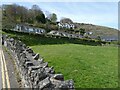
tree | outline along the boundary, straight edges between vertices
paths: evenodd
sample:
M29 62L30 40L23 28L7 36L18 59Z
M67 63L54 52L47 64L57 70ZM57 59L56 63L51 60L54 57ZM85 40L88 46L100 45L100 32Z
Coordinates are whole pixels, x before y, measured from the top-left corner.
M101 37L99 36L98 35L96 39L100 41L101 41Z
M5 25L13 23L15 24L18 23L28 23L32 24L37 23L35 24L40 23L46 23L45 15L44 14L41 9L40 9L38 5L34 5L30 8L32 9L27 9L26 7L15 4L10 4L12 5L4 5L2 6L3 14L2 12L3 16L3 22L4 20L3 24Z
M31 9L34 14L34 18L35 17L40 14L43 13L41 9L40 9L38 5L33 5Z
M17 17L20 21L21 22L26 22L28 19L28 9L26 7L22 6L19 6L15 9L17 9Z
M41 23L39 22L44 23L46 22L44 13L42 11L39 7L38 5L33 5L31 9L31 11L33 15L32 19L33 17L33 22L36 22L37 20L37 23Z
M45 28L47 32L50 32L50 27L51 29L50 24L51 23L47 22L46 22L45 26L46 24Z
M46 18L46 24L47 22L51 23L50 19Z
M62 23L73 23L73 21L69 18L63 18L59 21Z
M35 11L41 11L41 10L38 5L33 5L31 9Z
M18 24L18 18L20 17L19 14L20 11L22 11L18 9L19 5L13 4L9 5L2 5L3 14L2 12L3 16L2 14L3 18L2 16L2 22L3 28L9 28L9 29L14 27L17 22ZM18 12L18 10L19 10L19 11Z
M53 12L50 16L51 23L52 22L56 22L57 20L57 15L54 13Z
M16 9L17 5L15 4L11 4L13 5L5 5L1 6L4 8L2 8L4 13L3 14L3 18L4 16L8 19L7 20L13 21L11 22L16 22L16 18L17 10Z
M12 22L16 22L14 23L19 22L23 22L27 21L27 19L28 9L26 7L20 6L16 4L11 4L13 5L3 5L3 9L4 11L3 16L6 16L7 20L10 20Z
M28 18L27 22L32 24L33 22L34 24L34 12L30 9L29 8L28 12L27 16L28 14Z
M45 12L46 14L46 22L48 22L52 24L56 24L57 19L57 15L55 13L51 13L47 11Z
M80 34L83 36L85 33L85 29L81 28L80 29Z
M36 20L38 23L42 22L40 23L45 23L46 22L45 15L42 13L36 16Z

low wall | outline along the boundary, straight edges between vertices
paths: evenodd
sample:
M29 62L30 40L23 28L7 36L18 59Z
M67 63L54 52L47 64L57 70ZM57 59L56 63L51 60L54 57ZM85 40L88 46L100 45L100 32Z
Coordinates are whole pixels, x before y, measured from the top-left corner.
M4 35L3 37L3 41L2 43L5 47L9 48L8 49L15 58L15 61L17 68L19 71L20 77L21 75L22 88L39 88L41 90L54 90L58 89L62 90L60 89L70 90L74 90L74 87L73 80L66 80L65 82L64 77L62 74L56 74L53 67L49 67L48 64L48 62L44 62L43 58L37 53L37 54L33 52L33 50L25 45L25 44L18 40L16 40L12 38L8 37Z

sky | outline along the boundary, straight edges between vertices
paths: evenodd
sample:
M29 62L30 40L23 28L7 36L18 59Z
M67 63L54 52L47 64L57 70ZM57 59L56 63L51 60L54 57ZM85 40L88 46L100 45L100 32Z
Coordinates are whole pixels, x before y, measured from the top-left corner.
M72 0L68 2L68 0L66 0L62 1L58 0L56 3L55 0L49 1L51 0L46 0L46 2L42 0L40 1L31 0L29 1L30 0L22 1L22 0L19 2L16 0L9 0L9 3L8 0L3 0L5 1L1 3L3 4L3 3L7 4L11 4L14 3L25 6L25 7L30 8L35 4L39 6L46 15L48 12L52 13L56 13L57 15L58 21L63 17L70 18L73 22L84 23L88 23L98 25L110 27L115 28L117 29L118 27L118 0L106 0L106 2L103 1L105 0L84 0L84 2L80 0Z

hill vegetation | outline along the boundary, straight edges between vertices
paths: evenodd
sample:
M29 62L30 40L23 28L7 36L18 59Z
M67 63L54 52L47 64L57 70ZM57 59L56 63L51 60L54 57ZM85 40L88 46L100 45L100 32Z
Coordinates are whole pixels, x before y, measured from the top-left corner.
M94 33L90 36L118 36L118 30L116 29L103 26L96 25L90 24L80 23L76 23L75 22L76 30L81 28L85 29L86 32L92 32Z
M3 11L2 12L3 17L2 18L3 21L2 22L3 28L7 28L11 29L9 28L14 28L16 24L27 24L33 26L40 27L46 29L46 31L48 31L52 29L50 28L54 29L58 28L56 27L56 23L57 17L55 13L49 13L46 18L45 15L41 9L40 9L38 5L33 5L31 8L31 9L26 8L26 7L15 4L10 4L12 5L3 5L2 8Z
M69 18L63 18L59 21L62 23L71 23L75 25L75 29L74 30L64 29L66 28L60 29L59 28L57 24L58 23L57 20L57 15L55 13L51 13L45 14L42 10L38 5L33 5L29 10L27 7L18 5L16 4L12 4L10 5L3 5L2 8L3 11L2 15L3 13L2 22L3 28L6 27L4 28L8 27L10 30L10 28L14 28L15 24L21 23L31 25L37 27L44 28L48 32L52 30L60 30L72 33L75 33L81 30L82 29L84 29L86 33L87 32L92 32L94 33L90 35L90 37L105 36L113 36L118 37L118 31L117 29L101 26L89 24L81 23L76 23Z

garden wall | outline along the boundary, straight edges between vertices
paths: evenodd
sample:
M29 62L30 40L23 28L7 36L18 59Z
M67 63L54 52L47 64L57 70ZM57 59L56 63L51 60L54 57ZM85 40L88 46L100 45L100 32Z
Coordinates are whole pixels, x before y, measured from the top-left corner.
M62 90L62 89L69 90L74 90L74 85L73 80L64 80L64 76L61 74L56 74L53 67L49 67L48 64L48 62L44 62L44 60L37 52L37 54L33 52L33 50L29 47L28 47L23 43L19 40L16 40L12 38L8 37L4 35L3 36L3 40L2 44L10 51L12 56L14 56L17 69L19 72L21 78L22 88L39 88L41 90L55 90L57 89Z

